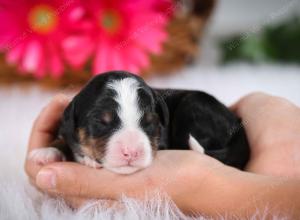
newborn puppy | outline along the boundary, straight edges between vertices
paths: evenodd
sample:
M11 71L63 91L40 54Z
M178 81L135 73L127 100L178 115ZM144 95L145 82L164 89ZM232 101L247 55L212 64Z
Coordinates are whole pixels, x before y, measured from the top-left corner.
M58 158L76 161L95 168L102 167L117 173L128 174L135 172L150 165L157 150L166 149L190 149L207 154L229 165L239 168L244 168L249 156L249 148L244 130L240 125L240 120L222 104L213 97L203 92L197 91L152 89L139 77L124 71L115 71L96 76L76 95L65 111L58 132L58 138L51 147L36 150L31 153L31 157L41 163L53 161Z

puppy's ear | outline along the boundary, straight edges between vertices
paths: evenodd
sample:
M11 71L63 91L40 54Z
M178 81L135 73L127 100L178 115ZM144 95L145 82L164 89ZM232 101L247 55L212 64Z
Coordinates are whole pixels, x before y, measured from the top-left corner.
M154 90L153 93L154 93L155 101L155 108L156 112L159 116L162 126L167 127L169 123L169 113L167 105L163 98L159 93Z
M155 102L155 110L159 117L160 123L160 130L159 147L157 148L162 149L167 149L169 141L168 132L169 134L169 112L168 107L162 95L157 91L154 90L156 89L152 89Z
M76 143L77 143L76 128L75 106L75 100L73 100L67 107L64 112L63 115L59 130L59 136L65 140L65 141L70 147Z

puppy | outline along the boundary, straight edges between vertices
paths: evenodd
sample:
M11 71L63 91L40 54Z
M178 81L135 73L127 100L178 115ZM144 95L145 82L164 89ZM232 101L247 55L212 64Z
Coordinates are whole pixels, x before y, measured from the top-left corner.
M57 139L51 147L36 150L31 153L31 157L41 163L51 162L57 159L77 161L88 166L96 168L103 167L114 172L122 174L130 174L147 167L151 164L157 150L168 149L189 149L212 156L226 164L242 169L248 160L249 154L249 148L244 129L240 124L240 120L222 104L213 97L203 92L198 91L154 89L150 87L139 77L130 73L121 71L115 71L96 76L77 94L65 110L58 132Z

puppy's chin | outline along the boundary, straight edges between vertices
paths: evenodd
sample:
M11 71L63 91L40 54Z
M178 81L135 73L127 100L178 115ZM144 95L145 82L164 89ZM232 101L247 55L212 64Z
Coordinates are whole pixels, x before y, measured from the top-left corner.
M142 164L121 165L113 165L109 163L105 162L102 164L104 168L115 173L122 174L131 174L144 169L150 166L152 162L152 159L150 162L150 160L148 161L144 161L144 163Z
M131 174L136 172L142 169L144 169L144 168L132 166L125 166L119 167L115 167L103 166L107 169L115 173L127 175L125 174Z

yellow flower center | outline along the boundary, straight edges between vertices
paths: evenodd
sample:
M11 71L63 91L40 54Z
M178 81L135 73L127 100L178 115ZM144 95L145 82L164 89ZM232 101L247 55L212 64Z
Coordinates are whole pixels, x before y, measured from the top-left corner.
M105 30L110 34L114 34L115 33L120 29L121 25L121 19L120 15L116 12L111 10L107 11L105 11L100 18L100 23L101 27Z
M55 9L50 6L46 5L37 5L30 10L28 18L29 24L31 29L36 32L38 33L45 34L50 32L54 30L57 25L58 21L58 18L56 14Z

